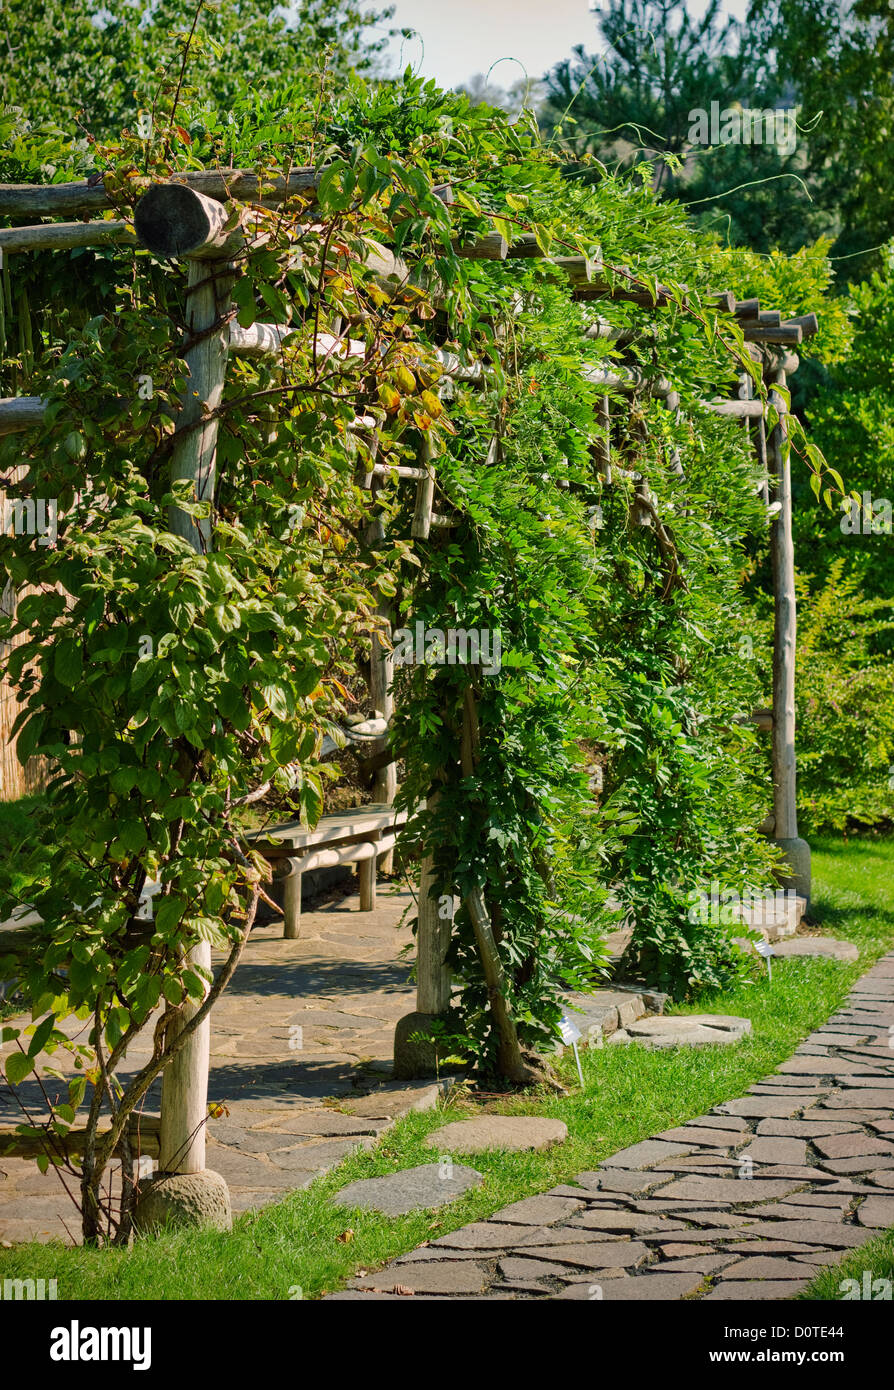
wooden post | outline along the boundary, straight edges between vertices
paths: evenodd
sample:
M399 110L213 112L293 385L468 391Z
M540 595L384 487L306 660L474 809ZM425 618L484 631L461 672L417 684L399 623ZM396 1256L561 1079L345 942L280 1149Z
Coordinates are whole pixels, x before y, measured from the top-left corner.
M790 461L783 416L771 431L767 446L769 467L775 483L774 498L781 508L772 524L770 536L774 605L773 702L774 715L773 752L774 806L777 838L793 838L797 836L795 738L795 676L796 614L792 525ZM773 387L786 387L785 371L772 372L770 379ZM771 394L771 403L780 411L784 410L782 397L774 390Z
M375 632L371 641L370 668L370 695L375 718L380 716L390 724L394 711L394 702L391 688L394 674L393 652ZM393 805L397 789L396 764L391 762L376 771L373 786L373 801ZM383 636L391 640L393 611L391 604L383 599L376 610L383 624ZM370 545L382 541L385 536L384 520L380 514L373 517L366 535ZM393 850L389 850L381 856L380 865L383 873L393 873ZM388 736L375 741L371 748L372 755L384 752L388 746Z
M358 862L359 892L359 903L361 911L371 911L375 909L376 903L376 884L377 864L375 854Z
M163 1074L160 1137L159 1168L162 1173L192 1174L202 1172L206 1166L205 1144L208 1080L210 1057L210 1017L206 1019L190 1037L182 1050L165 1069ZM192 947L189 953L190 964L211 972L211 945L203 941ZM202 1002L189 999L183 1006L174 1033L174 1037L196 1013Z
M809 900L810 890L810 849L798 836L796 797L795 705L796 607L790 459L785 420L785 402L779 391L787 386L784 366L771 363L768 374L771 387L770 401L781 416L767 438L767 458L769 474L774 483L774 498L780 509L771 525L770 540L774 609L772 767L773 773L775 840L786 853L793 873L782 881Z
M417 1009L418 1013L438 1015L445 1013L449 1006L451 993L451 976L445 960L452 932L452 911L447 917L441 917L439 899L430 895L434 883L433 862L431 856L427 856L421 861L418 894L417 967Z
M420 443L417 462L424 471L424 476L418 481L414 515L411 527L411 535L413 539L428 539L430 532L434 498L435 480L430 439L427 433L423 432Z
M297 940L300 936L302 883L302 873L293 871L284 881L283 891L284 913L284 939Z
M213 413L220 404L224 388L229 336L227 323L221 321L231 306L232 256L245 240L241 227L232 228L221 205L182 185L156 185L141 199L135 211L135 227L142 242L161 257L188 256L186 321L190 335L202 335L184 354L190 378L179 416L171 469L171 481L190 480L194 499L213 506L218 423ZM160 1165L161 1172L196 1173L205 1169L205 1128L210 1050L210 1015L163 1072ZM169 515L170 530L184 538L198 553L207 553L212 547L213 515L196 519L174 506ZM190 963L210 971L210 944L198 941L189 951ZM194 1014L196 1006L188 1002L183 1008L183 1022ZM197 429L195 421L211 416Z
M437 1046L431 1042L410 1041L420 1035L425 1036L432 1023L447 1012L451 997L451 977L445 959L450 943L453 926L453 915L441 918L438 897L431 894L435 884L432 856L427 856L421 861L417 900L416 970L417 978L416 1010L398 1020L394 1038L394 1074L396 1078L407 1079L436 1075L438 1066ZM427 800L430 812L436 805L439 793L435 791Z

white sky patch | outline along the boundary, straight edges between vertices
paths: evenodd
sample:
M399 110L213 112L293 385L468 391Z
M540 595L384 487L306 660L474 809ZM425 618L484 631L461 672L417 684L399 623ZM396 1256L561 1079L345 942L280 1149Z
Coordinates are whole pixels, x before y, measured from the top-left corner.
M418 37L394 42L391 48L393 67L400 71L408 65L450 89L479 73L485 73L496 63L489 81L506 89L522 78L539 79L560 60L570 55L575 44L583 43L589 52L600 52L602 45L598 27L599 0L395 0L394 26L416 29ZM726 0L725 11L739 19L743 18L748 0ZM693 15L702 13L705 5L696 0L689 6Z

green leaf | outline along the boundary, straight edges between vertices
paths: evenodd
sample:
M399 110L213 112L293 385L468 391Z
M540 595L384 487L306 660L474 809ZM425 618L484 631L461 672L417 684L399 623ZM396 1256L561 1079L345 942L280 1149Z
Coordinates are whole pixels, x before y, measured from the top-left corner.
M32 1070L32 1059L25 1054L17 1051L10 1054L5 1061L5 1074L7 1079L12 1086L18 1085Z
M83 681L83 659L80 645L73 638L63 638L55 644L53 655L53 666L54 674L61 684L74 689Z

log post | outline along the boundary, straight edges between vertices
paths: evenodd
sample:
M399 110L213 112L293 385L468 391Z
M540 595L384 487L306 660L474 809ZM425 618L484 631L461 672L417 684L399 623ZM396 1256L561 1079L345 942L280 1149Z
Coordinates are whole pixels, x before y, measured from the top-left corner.
M160 257L189 257L186 316L188 331L198 339L184 354L190 376L186 395L181 405L171 467L171 481L190 480L194 500L208 502L210 515L195 519L175 506L170 509L169 529L187 540L198 553L206 553L212 548L217 426L216 411L224 391L229 335L225 315L231 306L232 256L245 240L240 226L234 229L221 205L182 185L154 185L140 201L135 211L135 227L140 240ZM210 1015L163 1072L160 1165L161 1174L199 1174L205 1172L205 1136L210 1050ZM189 949L189 962L209 972L211 961L210 944L200 940ZM195 1003L183 1005L182 1022L196 1011Z
M302 874L296 871L291 873L285 878L283 888L284 922L283 939L296 940L300 938L302 884Z
M432 458L431 442L427 433L422 433L417 459L418 465L425 472L418 483L414 515L411 525L411 535L413 539L428 540L431 527L435 485L435 476Z
M798 835L796 796L795 703L796 609L790 457L785 420L785 402L779 391L787 386L784 366L771 362L769 366L770 402L779 413L779 420L770 433L766 443L768 470L774 486L774 501L779 504L779 511L771 524L770 543L774 605L773 708L772 757L775 825L774 840L786 855L792 873L781 878L784 887L793 888L810 902L810 847Z
M451 992L451 976L445 960L451 937L453 916L452 909L442 917L440 899L431 893L436 885L432 857L427 855L421 863L418 896L417 964L417 1011L422 1014L441 1015L449 1009Z
M413 1034L425 1034L434 1022L448 1011L451 995L451 976L445 959L452 935L453 913L441 916L439 898L432 892L436 887L432 857L428 855L421 860L417 902L417 989L416 1010L400 1019L396 1026L394 1044L394 1074L396 1078L409 1079L434 1075L437 1069L436 1048L431 1042L411 1041ZM429 812L436 808L438 796L436 791L428 800Z
M376 856L373 855L366 859L359 861L358 866L359 894L359 905L361 911L372 911L376 908L377 872L377 865Z
M370 695L374 716L383 718L390 726L394 711L392 685L394 674L394 659L391 645L393 610L387 599L378 604L377 613L381 621L381 632L374 632L371 641L370 666ZM393 805L397 789L396 764L392 761L376 771L373 784L373 801ZM385 539L385 524L380 513L372 518L367 531L367 540L372 546ZM383 873L393 873L393 850L389 850L381 856L380 865ZM377 739L371 747L372 755L383 753L388 749L389 738L387 734L381 739Z
M163 1071L159 1159L161 1173L196 1174L205 1171L205 1143L208 1079L210 1056L210 1019L206 1020L192 1035L182 1050ZM202 941L189 950L190 965L211 972L211 943ZM174 1038L196 1013L202 1001L188 999L181 1008L174 1025Z

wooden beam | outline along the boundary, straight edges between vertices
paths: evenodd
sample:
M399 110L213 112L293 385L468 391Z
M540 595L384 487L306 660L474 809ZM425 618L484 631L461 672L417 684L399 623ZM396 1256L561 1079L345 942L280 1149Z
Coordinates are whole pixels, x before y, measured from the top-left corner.
M0 436L25 431L41 423L47 403L43 398L27 396L0 398Z
M762 351L762 356L765 374L772 374L779 370L784 371L787 376L797 371L800 364L798 355L783 349L767 346Z
M471 241L463 242L456 240L452 243L455 253L462 258L502 261L506 259L509 248L507 241L500 233L493 232Z
M132 242L136 239L133 226L126 221L96 221L86 222L38 224L34 226L0 229L0 252L5 251L10 253L49 250L65 250L112 242Z
M134 226L140 242L156 255L164 259L183 257L221 260L237 254L244 244L244 233L240 223L235 225L220 203L194 189L179 183L155 183L137 203L134 212Z
M593 280L587 287L575 290L573 298L581 301L599 298L607 298L615 301L632 303L642 307L665 307L673 301L673 291L662 285L657 286L657 299L649 290L636 288L626 288L612 284L604 280Z
M291 171L287 178L278 177L262 180L255 171L230 169L189 171L173 175L171 182L184 185L215 201L263 202L277 205L297 195L313 194L324 171L310 168L299 168ZM92 185L86 181L39 185L22 185L0 184L0 216L13 217L85 215L116 206L101 182Z
M797 346L802 342L803 334L801 326L797 324L784 324L777 327L764 327L752 322L744 324L744 336L746 342L751 342Z
M789 327L796 326L800 327L804 337L809 337L814 335L818 330L818 321L816 313L809 313L804 315L794 317L786 320L784 326Z
M760 400L738 400L715 401L705 402L706 408L714 414L735 418L762 418L764 409L763 404Z
M739 319L748 320L758 320L760 312L760 301L756 298L751 298L735 301L734 312L735 316Z
M373 632L371 639L369 688L374 717L380 717L390 726L394 713L393 683L394 675L394 655L391 643L393 629L394 609L390 599L382 598L376 609L382 628ZM396 763L392 760L375 769L373 785L373 801L393 806L397 789ZM386 529L383 515L379 509L370 522L367 531L367 543L373 547L384 542L386 538ZM387 734L371 744L370 753L374 756L386 753L389 747L389 739ZM393 851L389 849L382 859L382 872L391 873L393 869ZM373 474L390 471L382 465L374 465ZM417 473L421 470L407 470Z
M735 312L736 299L732 291L715 291L709 293L705 296L706 302L712 305L722 311L731 314Z
M219 251L233 244L223 209L194 190L183 189L183 197L153 199L137 233L153 239L160 255L189 252L186 319L190 335L202 335L184 355L189 374L187 393L182 401L171 464L171 481L189 480L194 498L214 506L218 421L214 414L222 399L225 381L229 333L223 320L231 307L232 265ZM196 1173L205 1170L205 1131L210 1053L210 1014L163 1071L159 1166L162 1172ZM195 519L175 506L169 512L169 527L201 554L212 550L213 514ZM211 943L200 939L191 946L187 958L198 974L211 971ZM174 1036L191 1020L203 1001L187 999L172 1021ZM200 258L213 249L219 253L214 261ZM203 426L183 431L209 415Z

